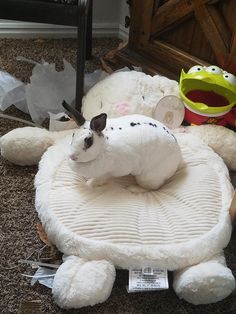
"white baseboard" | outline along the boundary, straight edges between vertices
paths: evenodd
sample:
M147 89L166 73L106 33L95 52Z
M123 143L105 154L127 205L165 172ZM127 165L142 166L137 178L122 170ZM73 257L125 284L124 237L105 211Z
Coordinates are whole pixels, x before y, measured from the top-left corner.
M125 28L125 26L121 24L119 24L119 32L118 37L123 40L126 41L128 40L129 34L129 29Z
M76 28L74 27L63 26L47 24L33 23L18 22L6 21L0 21L0 38L36 38L40 37L55 38L76 38ZM116 23L93 23L93 37L118 37L124 40L128 38L128 34L127 30L123 25Z
M93 23L93 36L96 37L118 37L119 33L119 24L117 23Z

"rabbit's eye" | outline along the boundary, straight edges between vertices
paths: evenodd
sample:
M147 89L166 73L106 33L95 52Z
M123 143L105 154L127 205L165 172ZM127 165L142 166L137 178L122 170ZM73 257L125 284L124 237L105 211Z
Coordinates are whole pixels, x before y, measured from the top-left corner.
M86 150L92 146L93 142L93 136L89 137L86 137L84 140L84 149Z

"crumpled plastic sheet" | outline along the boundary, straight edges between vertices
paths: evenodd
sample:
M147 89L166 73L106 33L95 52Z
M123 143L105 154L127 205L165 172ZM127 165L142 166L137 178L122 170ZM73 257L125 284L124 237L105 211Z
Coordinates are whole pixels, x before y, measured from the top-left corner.
M4 111L13 104L20 110L26 113L28 113L28 108L26 103L25 88L25 84L8 73L3 71L0 71L0 110Z
M30 83L26 87L26 98L29 112L33 121L40 124L48 117L48 112L57 113L63 111L62 103L64 99L67 103L71 104L75 98L76 75L75 70L66 60L62 60L64 61L64 71L56 71L55 64L51 64L44 62L41 64L36 64L32 71L32 75L30 78Z
M72 65L64 59L64 70L58 72L55 68L55 64L50 64L44 61L41 63L37 63L33 69L30 79L30 83L26 87L26 98L29 112L33 121L40 124L49 116L49 112L52 114L57 114L64 111L62 104L63 100L70 104L74 102L75 98L76 76L76 72ZM94 72L85 74L84 79L84 94L99 81L105 78L108 74L101 70L95 70ZM24 62L28 59L21 58ZM32 59L27 61L33 63Z
M56 273L57 269L51 269L39 266L37 270L32 278L31 282L31 286L33 286L37 281L41 284L51 289L52 289L53 285L54 277Z

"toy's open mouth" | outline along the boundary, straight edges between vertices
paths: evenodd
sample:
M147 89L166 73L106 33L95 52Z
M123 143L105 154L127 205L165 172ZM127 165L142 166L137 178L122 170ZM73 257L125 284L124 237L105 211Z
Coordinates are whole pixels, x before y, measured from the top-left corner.
M213 81L208 80L193 79L188 78L181 80L181 94L186 104L187 105L196 110L207 113L220 113L231 109L234 105L236 101L236 93L224 86L215 84Z
M198 90L196 89L197 90L192 90L187 92L186 95L187 98L192 101L196 103L201 103L205 104L210 107L220 107L229 105L229 102L227 98L213 91Z

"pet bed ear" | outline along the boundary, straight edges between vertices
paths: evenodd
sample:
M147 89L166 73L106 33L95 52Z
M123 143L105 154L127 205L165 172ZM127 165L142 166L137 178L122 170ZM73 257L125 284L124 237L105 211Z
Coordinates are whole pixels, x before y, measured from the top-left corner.
M86 121L85 119L80 112L75 109L64 101L63 101L62 105L69 113L69 114L74 120L78 126L82 126L85 122Z
M107 115L106 113L103 113L99 115L94 117L90 122L90 128L94 131L98 133L100 133L105 129L106 125Z

